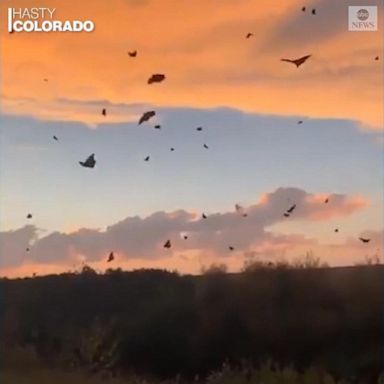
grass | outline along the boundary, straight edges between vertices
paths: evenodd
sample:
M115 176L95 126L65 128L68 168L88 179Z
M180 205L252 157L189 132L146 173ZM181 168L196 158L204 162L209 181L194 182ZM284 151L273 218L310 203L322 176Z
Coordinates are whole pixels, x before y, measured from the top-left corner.
M344 380L338 382L330 375L320 370L312 368L301 374L290 368L286 368L276 371L272 371L266 368L262 368L254 372L250 378L246 378L243 374L236 372L216 373L202 382L206 384L349 384L349 382ZM149 383L145 380L128 378L104 378L100 376L91 376L75 372L65 372L58 370L40 369L35 371L23 372L9 372L5 371L0 374L0 382L3 384L97 384L138 384ZM168 384L178 384L179 380L167 381Z
M107 384L127 384L127 381L119 379L109 379L107 380L101 377L91 377L78 373L66 372L44 369L26 372L7 372L7 371L0 373L0 382L3 384Z
M37 357L33 349L27 348L13 348L5 353L1 362L0 379L0 384L120 384L146 384L150 383L163 384L179 384L184 381L177 379L170 380L161 383L159 380L148 380L134 376L111 378L101 375L90 375L78 371L74 372L70 372L58 369L46 368ZM280 368L269 362L256 369L233 369L224 363L220 370L212 373L203 380L196 379L189 382L184 382L184 384L189 384L193 383L198 384L349 384L349 381L336 381L331 375L316 367L312 367L301 373L290 367Z

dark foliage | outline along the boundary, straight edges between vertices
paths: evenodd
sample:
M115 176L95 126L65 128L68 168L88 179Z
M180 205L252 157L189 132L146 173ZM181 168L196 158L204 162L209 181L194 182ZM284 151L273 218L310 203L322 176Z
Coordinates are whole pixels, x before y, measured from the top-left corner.
M255 367L269 359L282 365L293 364L300 370L314 364L340 377L362 376L369 384L382 368L384 325L384 266L363 266L347 268L320 268L306 269L268 268L252 269L241 274L211 273L196 277L154 270L128 272L110 270L101 276L88 269L82 273L14 280L0 279L1 301L0 305L1 337L3 343L33 346L41 358L48 363L74 367L81 366L91 371L131 372L164 378L177 376L192 377L197 374L204 375L221 367L223 362L240 366L246 361Z

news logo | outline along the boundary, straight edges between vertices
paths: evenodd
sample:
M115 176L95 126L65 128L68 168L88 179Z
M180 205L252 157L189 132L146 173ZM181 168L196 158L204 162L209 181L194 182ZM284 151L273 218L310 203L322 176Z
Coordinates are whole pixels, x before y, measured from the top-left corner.
M373 31L377 31L378 27L377 6L348 6L348 31L364 31L368 32Z
M92 32L95 27L94 23L90 20L58 20L53 18L56 11L56 8L8 8L8 33L21 32Z

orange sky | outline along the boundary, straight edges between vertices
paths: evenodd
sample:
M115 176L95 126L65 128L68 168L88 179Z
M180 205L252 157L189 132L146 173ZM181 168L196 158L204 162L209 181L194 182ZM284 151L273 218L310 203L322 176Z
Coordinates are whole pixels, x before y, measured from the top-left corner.
M57 8L55 16L61 19L91 19L97 27L93 33L20 33L8 34L2 25L2 85L3 109L8 113L30 115L46 119L83 121L92 125L100 121L101 117L94 113L94 108L78 101L105 100L115 104L151 103L162 106L216 107L227 106L248 111L271 114L345 118L357 120L374 129L382 125L382 62L373 59L382 52L382 33L352 33L334 26L335 22L330 16L335 11L329 1L319 2L317 18L301 12L301 1L287 0L278 2L239 0L234 7L233 1L115 0L112 6L103 0L88 2L50 0L49 6ZM280 57L298 57L309 53L314 56L300 70L289 64L280 62ZM124 121L137 118L136 112L116 105L111 121ZM154 71L167 74L167 81L161 86L144 86L147 79ZM294 34L313 35L313 39L291 41L283 28L290 27ZM17 7L37 6L36 2L31 0L19 0ZM3 17L8 6L14 6L14 1L4 0L1 5ZM138 49L138 58L130 59L127 55L127 50ZM243 37L251 30L255 36L248 40ZM42 82L42 78L49 78L49 83ZM334 28L331 38L326 34ZM303 31L295 31L301 24ZM347 12L345 6L339 12Z

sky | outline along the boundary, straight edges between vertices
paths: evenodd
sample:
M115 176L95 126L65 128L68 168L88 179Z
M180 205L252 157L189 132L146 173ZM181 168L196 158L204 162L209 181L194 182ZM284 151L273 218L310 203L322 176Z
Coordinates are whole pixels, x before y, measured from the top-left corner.
M230 271L237 271L249 260L294 260L310 252L332 266L356 264L376 255L382 256L383 232L383 53L382 6L379 1L370 1L369 5L379 5L379 23L377 32L348 32L348 5L361 5L361 1L312 0L302 13L302 2L294 0L269 1L265 0L116 0L113 5L101 0L79 2L51 0L48 6L56 8L55 17L61 20L93 20L96 29L90 33L7 33L6 28L6 9L15 6L14 1L4 0L0 6L1 27L0 46L1 79L0 146L0 275L14 277L78 270L85 262L100 271L110 268L161 268L195 274L213 263L225 263ZM312 55L300 68L279 59L300 57L308 54ZM166 74L165 82L148 85L147 79L154 73ZM96 167L89 169L79 166L91 153L95 153ZM156 117L138 126L139 117L148 110L156 110ZM36 7L36 1L18 0L17 7ZM116 257L112 264L105 261L111 250ZM283 215L294 203L296 207L289 218ZM129 57L128 51L138 51L136 58ZM171 240L171 249L162 247L167 240ZM370 243L362 243L358 237L370 238Z

